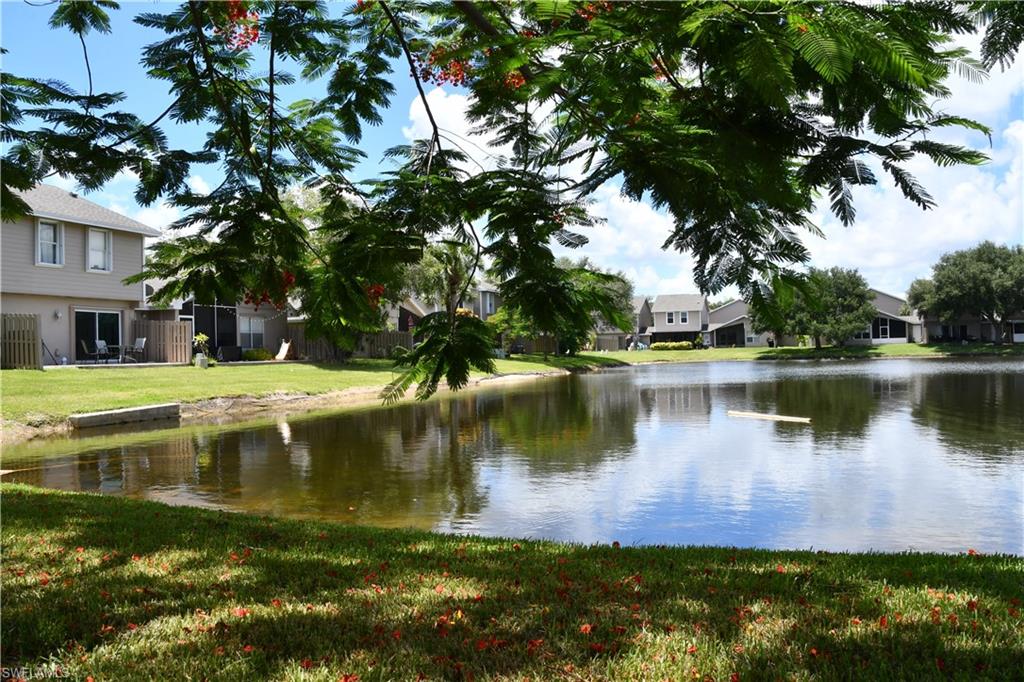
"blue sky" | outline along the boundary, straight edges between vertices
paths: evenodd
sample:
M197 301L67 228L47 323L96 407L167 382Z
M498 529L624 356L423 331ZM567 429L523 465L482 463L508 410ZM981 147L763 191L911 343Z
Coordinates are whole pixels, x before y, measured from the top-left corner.
M984 239L1013 244L1024 243L1024 58L1008 71L994 70L987 82L978 86L957 78L950 83L954 95L939 108L976 119L993 128L992 148L982 135L955 130L942 131L936 138L972 145L987 152L993 161L984 167L941 169L922 161L911 168L940 204L934 211L920 211L888 183L855 192L859 220L852 228L844 228L828 213L826 200L821 202L812 219L826 232L826 239L807 237L814 265L857 267L875 287L900 295L914 278L928 275L932 263L945 251L968 247ZM612 183L596 192L593 212L607 221L590 232L591 243L581 251L601 266L624 270L633 280L638 292L652 294L694 291L691 259L686 255L659 249L671 228L671 219L646 203L626 200ZM167 11L173 4L129 2L112 14L113 34L87 36L96 91L121 90L128 96L125 108L147 119L158 115L172 99L165 83L148 79L139 63L142 47L158 38L156 33L133 24L132 17L141 12ZM79 42L69 31L52 31L46 26L53 7L34 7L21 2L3 2L0 6L0 39L9 52L4 58L3 70L30 76L58 78L81 90L88 88ZM404 68L397 68L394 76L397 92L381 126L366 129L361 147L368 155L353 176L359 180L374 177L381 169L381 154L387 148L427 134L426 117ZM441 127L470 151L481 148L494 152L485 137L473 136L465 119L466 93L454 88L432 88L427 95ZM88 198L161 229L180 215L165 203L143 208L132 201L133 181L122 176ZM172 146L199 147L205 134L203 127L166 124ZM215 186L221 177L215 167L196 167L191 182L198 189ZM319 94L315 85L298 83L281 96L287 100ZM976 51L977 37L965 36L961 42Z

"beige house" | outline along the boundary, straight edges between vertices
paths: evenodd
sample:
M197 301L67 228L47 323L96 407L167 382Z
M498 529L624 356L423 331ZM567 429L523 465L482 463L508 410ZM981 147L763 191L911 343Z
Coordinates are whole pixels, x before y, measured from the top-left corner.
M744 300L736 300L709 311L709 321L705 341L707 345L715 347L767 347L773 335L767 332L758 333L753 328L752 321L749 311L749 306Z
M870 326L853 337L848 343L862 345L880 345L894 343L920 343L926 340L923 321L916 315L905 315L901 314L906 308L907 304L906 300L875 289L870 289L874 295L873 303L878 314Z
M632 300L633 318L633 331L627 334L620 329L601 320L595 327L595 350L606 351L627 350L635 340L644 343L649 343L648 328L653 325L653 317L650 306L650 301L644 296L634 296Z
M694 341L707 330L709 323L709 312L706 297L699 294L669 294L656 296L650 306L654 324L646 330L652 342Z
M157 230L54 186L39 185L33 189L19 194L31 208L31 215L14 222L4 223L0 233L0 308L5 313L26 313L39 315L45 364L80 361L85 358L83 343L88 350L94 350L98 338L112 345L129 344L129 327L134 311L144 300L143 284L125 284L123 279L141 272L144 260L145 238L160 236Z

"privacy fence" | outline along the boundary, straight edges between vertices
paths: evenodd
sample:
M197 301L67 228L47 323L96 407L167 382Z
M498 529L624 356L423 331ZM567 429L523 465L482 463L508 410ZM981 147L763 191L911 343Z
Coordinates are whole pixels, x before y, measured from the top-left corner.
M35 314L17 314L5 313L0 316L0 367L7 369L42 369L42 356L40 322L39 316Z
M321 362L340 361L350 355L358 357L381 358L390 358L396 347L413 348L413 335L409 332L388 331L363 335L355 351L350 353L323 339L308 339L305 334L305 323L300 322L289 322L288 331L292 342L291 353L295 358Z
M168 363L192 363L192 340L190 334L191 327L188 322L172 321L159 321L136 319L131 322L131 337L127 342L132 345L136 339L145 338L144 352L139 360L143 362Z

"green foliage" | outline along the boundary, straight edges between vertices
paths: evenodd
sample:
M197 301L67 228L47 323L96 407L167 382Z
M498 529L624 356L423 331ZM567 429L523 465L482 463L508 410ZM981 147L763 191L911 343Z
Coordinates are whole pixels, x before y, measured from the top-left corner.
M201 332L195 335L192 342L199 353L208 356L209 354L208 344L209 340L209 336Z
M502 339L504 348L508 350L514 341L525 340L531 340L537 338L539 334L532 322L527 318L516 308L510 305L502 305L496 312L488 316L486 323L492 330L494 337Z
M957 126L988 132L982 124L938 111L952 73L980 79L985 71L963 50L948 47L949 36L976 30L975 20L987 21L986 60L1012 60L1020 12L994 4L848 4L816 0L796 5L716 3L525 3L510 13L497 3L362 3L334 19L323 2L247 2L259 39L239 41L226 3L187 2L168 12L146 12L135 19L157 37L141 54L149 75L175 95L162 115L149 123L119 109L122 93L92 93L82 94L57 81L1 74L0 115L5 153L1 201L4 221L24 215L28 208L16 194L53 174L72 177L87 191L128 170L141 178L135 197L143 204L164 197L185 216L170 228L190 232L156 244L141 279L162 279L156 302L194 295L197 301L245 299L279 305L300 296L309 334L351 349L360 333L380 329L385 305L400 300L409 285L444 293L449 317L483 261L498 283L501 298L537 332L555 335L570 354L583 345L596 319L629 330L622 279L588 266L558 265L552 247L582 248L596 219L588 212L589 197L608 180L620 181L627 197L648 197L675 221L664 246L693 253L698 286L710 294L735 284L755 309L763 305L773 319L803 282L792 269L809 258L800 233L817 231L807 218L819 194L827 193L834 213L846 224L855 220L854 189L876 183L875 166L923 209L935 202L906 168L919 155L941 165L982 163L983 154L928 138L934 127ZM464 73L471 117L512 153L482 166L434 127L431 137L387 152L397 168L366 184L350 177L365 153L358 147L365 125L378 125L395 91L393 70L400 59L417 82ZM464 384L470 367L492 348L486 325L453 321L418 327L423 344L410 358L410 372L425 374L427 396L443 374L453 388ZM50 23L78 35L86 58L84 35L109 31L112 0L58 3ZM210 129L200 150L171 150L158 124L165 118ZM225 181L207 195L196 195L185 183L193 163L217 164ZM317 84L314 96L289 104L281 98L298 77ZM435 245L452 243L451 267L430 270ZM287 187L319 195L308 211L282 195ZM560 168L573 162L582 167L582 179L563 179Z
M827 270L811 268L805 281L794 287L781 286L774 290L763 293L763 303L752 308L753 329L758 332L771 331L779 340L784 335L809 335L815 339L815 345L820 347L823 337L842 347L854 334L868 328L877 313L868 284L856 270L834 267Z
M923 316L928 316L930 309L934 307L934 301L935 291L934 282L930 279L921 278L913 280L907 292L907 304L910 309L916 311Z
M655 351L677 351L690 350L695 347L693 343L689 341L683 341L679 342L655 342L650 345L650 350Z
M418 384L416 391L417 398L426 399L435 393L443 378L450 390L458 390L466 385L471 370L475 369L489 374L494 373L495 367L492 352L494 345L492 334L487 325L468 310L458 309L454 315L446 312L436 312L423 317L417 326L417 332L424 339L410 351L398 353L396 348L396 366L406 368L398 378L391 382L381 395L387 405L399 401L414 383Z
M274 355L268 350L264 348L256 348L243 351L242 356L242 361L268 361L273 359Z
M999 245L986 241L973 248L944 254L934 267L930 287L922 284L912 293L928 313L942 320L953 320L962 315L974 315L994 325L1001 337L1006 333L1003 327L1009 318L1024 309L1024 247Z

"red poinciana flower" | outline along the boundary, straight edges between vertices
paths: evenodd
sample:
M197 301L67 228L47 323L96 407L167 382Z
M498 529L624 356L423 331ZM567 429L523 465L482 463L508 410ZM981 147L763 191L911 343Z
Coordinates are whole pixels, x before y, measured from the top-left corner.
M588 623L585 623L580 626L579 631L583 634L588 635L592 632L593 628L592 624Z

